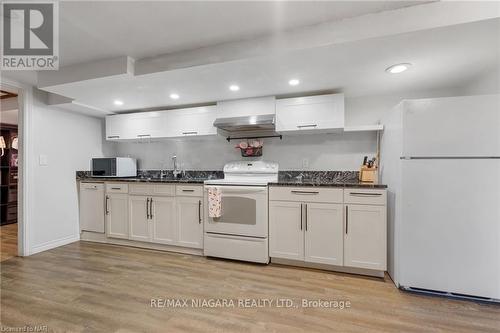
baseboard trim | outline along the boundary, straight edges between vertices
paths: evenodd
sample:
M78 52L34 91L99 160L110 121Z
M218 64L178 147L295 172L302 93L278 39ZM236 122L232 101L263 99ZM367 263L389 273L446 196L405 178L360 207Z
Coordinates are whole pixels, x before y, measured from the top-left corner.
M171 252L186 254L203 256L203 250L178 246L162 244L150 243L144 242L125 239L111 238L106 237L105 233L96 233L92 232L82 231L80 239L83 241L95 242L100 243L126 246L139 248L155 250Z
M39 245L34 246L31 248L30 255L31 255L45 251L58 247L72 243L80 240L80 239L79 235L72 235L70 236L64 237L59 239L43 243Z
M288 259L275 258L271 258L271 263L283 265L296 266L304 268L309 268L325 270L339 272L343 273L363 275L381 278L384 278L386 272L382 271L374 270L358 268L339 266L329 265L325 264L309 263L301 261L294 260Z

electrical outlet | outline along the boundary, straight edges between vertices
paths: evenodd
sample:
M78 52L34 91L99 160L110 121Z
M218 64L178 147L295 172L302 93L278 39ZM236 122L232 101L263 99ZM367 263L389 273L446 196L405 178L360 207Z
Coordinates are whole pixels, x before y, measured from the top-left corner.
M48 156L46 155L42 154L40 155L39 156L39 165L42 166L48 166Z
M309 160L307 158L303 158L302 161L302 166L304 169L308 169L309 167Z

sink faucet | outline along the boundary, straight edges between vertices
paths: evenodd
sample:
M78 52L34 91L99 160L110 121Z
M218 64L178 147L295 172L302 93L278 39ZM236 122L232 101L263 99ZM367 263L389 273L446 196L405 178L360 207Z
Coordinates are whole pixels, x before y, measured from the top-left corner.
M181 178L178 176L182 174L182 171L177 169L177 157L175 154L172 158L173 162L173 174L174 178Z

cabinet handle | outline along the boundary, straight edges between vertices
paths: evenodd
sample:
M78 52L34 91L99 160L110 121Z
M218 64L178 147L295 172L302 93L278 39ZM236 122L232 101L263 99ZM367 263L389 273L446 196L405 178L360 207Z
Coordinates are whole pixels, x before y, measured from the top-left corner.
M301 202L301 204L300 208L301 206L300 221L300 230L303 230L303 205Z
M150 198L150 219L152 219L154 217L153 212L153 200L154 199Z
M181 191L186 192L194 192L194 189L184 189Z
M312 124L308 125L297 125L297 128L313 128L317 127L317 124Z
M142 135L138 135L136 136L140 138L145 137L149 137L152 135L148 134L140 134Z
M111 136L106 137L110 139L113 138L120 138L120 136L118 135L115 135Z
M200 199L198 205L199 220L199 224L201 224L202 220L201 215L201 210L202 202Z
M293 194L297 194L302 195L302 194L306 195L308 194L312 194L314 195L319 194L319 191L306 191L292 190L291 193Z
M151 218L150 217L149 210L149 198L147 198L146 207L146 211L147 219Z
M189 131L187 132L182 132L183 135L191 135L199 133L196 131Z
M111 187L112 190L121 190L121 188L119 187Z
M308 210L308 205L306 204L304 204L305 208L305 231L309 230L308 229L308 214L307 216Z
M109 210L108 206L109 196L106 196L105 199L105 214L108 215L109 215Z
M346 236L348 233L348 208L347 204L345 208L346 210Z
M355 192L350 192L350 195L353 196L380 196L383 194L381 193L371 193Z

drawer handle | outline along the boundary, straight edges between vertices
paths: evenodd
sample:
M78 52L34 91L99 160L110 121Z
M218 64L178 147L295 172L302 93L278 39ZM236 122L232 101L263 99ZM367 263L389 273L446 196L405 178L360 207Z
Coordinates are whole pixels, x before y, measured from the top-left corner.
M313 128L317 127L317 124L312 124L308 125L297 125L297 128Z
M111 187L112 190L121 190L121 188L119 187Z
M296 194L302 195L302 194L306 195L310 194L315 195L320 193L317 191L306 191L292 190L291 193Z
M193 192L196 190L192 189L184 189L181 191L186 192Z
M383 194L379 193L369 193L355 192L351 192L350 195L353 196L380 196Z
M148 134L140 134L142 135L138 135L136 136L140 138L143 137L149 137L152 135Z
M186 132L182 132L183 135L194 135L198 133L197 131L190 131Z
M120 138L120 136L118 135L115 135L111 136L106 137L110 139L113 138Z

